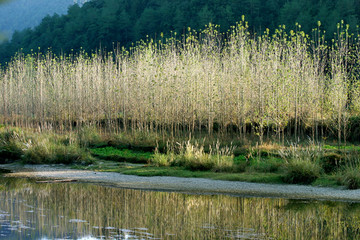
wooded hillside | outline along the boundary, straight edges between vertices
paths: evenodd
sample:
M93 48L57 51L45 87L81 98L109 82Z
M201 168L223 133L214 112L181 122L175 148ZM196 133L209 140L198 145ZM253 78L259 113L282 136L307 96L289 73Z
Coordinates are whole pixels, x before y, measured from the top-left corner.
M118 43L122 46L129 46L140 39L151 38L160 39L163 33L166 37L177 33L177 37L185 32L188 27L195 29L204 29L209 22L220 25L220 30L225 31L232 25L239 21L244 14L249 24L249 28L252 33L256 32L261 33L267 28L274 30L280 25L286 25L288 29L294 29L301 27L306 33L311 34L311 30L317 26L318 21L322 22L321 29L325 30L328 39L332 38L337 30L337 24L341 20L350 25L350 32L357 32L356 28L360 21L360 2L356 0L326 0L322 1L310 0L270 0L266 1L256 0L139 0L97 0L86 3L81 7L76 5L71 7L66 15L62 16L57 15L45 17L35 29L28 29L15 33L11 42L0 45L0 55L3 62L8 61L20 49L25 53L29 53L32 49L37 52L39 47L45 51L50 47L54 53L67 53L81 49L89 51L100 48L112 50Z

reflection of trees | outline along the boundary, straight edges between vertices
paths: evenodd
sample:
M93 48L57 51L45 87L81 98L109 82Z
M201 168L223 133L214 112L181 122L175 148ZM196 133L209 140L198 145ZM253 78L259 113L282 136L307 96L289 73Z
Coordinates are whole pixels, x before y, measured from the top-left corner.
M94 236L108 235L110 231L105 227L113 227L115 232L119 229L147 228L146 232L153 234L153 237L168 238L167 234L176 234L176 239L220 239L241 234L260 234L257 238L292 239L349 239L359 239L360 235L359 229L360 225L359 218L360 206L356 204L336 202L316 202L293 201L280 199L242 198L219 195L189 195L176 193L152 192L77 184L42 184L32 185L27 182L17 182L11 184L12 190L0 192L0 210L13 213L20 217L21 222L29 221L39 223L38 230L26 230L33 236L47 236L51 238L63 237L76 231L79 237L91 232ZM27 213L29 206L35 206L36 212L31 214ZM12 204L11 199L25 200L25 203ZM72 219L86 220L88 223L74 222L68 222ZM55 228L50 226L59 226Z

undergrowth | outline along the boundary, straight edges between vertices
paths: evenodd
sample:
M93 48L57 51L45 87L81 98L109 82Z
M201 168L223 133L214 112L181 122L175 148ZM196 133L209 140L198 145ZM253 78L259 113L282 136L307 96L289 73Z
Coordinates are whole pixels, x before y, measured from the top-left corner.
M90 128L77 129L76 131L59 134L45 132L39 133L27 130L15 128L0 128L0 163L6 163L19 160L25 163L38 164L46 163L50 164L57 163L88 165L104 160L120 162L141 164L144 168L123 171L130 173L135 173L139 171L146 175L160 174L165 175L176 175L173 171L204 172L196 176L204 176L208 173L223 174L221 178L231 180L257 179L261 182L261 175L272 176L268 179L281 179L282 182L296 184L309 184L317 182L321 185L331 184L340 184L350 189L360 188L360 154L355 147L345 151L341 151L310 142L306 144L291 144L287 147L274 144L260 145L253 146L249 145L238 146L222 144L218 141L202 140L190 139L186 141L178 141L172 140L160 145L161 140L155 135L147 136L143 134L122 133L116 136L112 135L100 134L96 129ZM155 171L158 167L160 171Z
M161 154L157 149L151 162L158 166L181 166L185 167L190 170L195 171L199 170L202 171L229 172L234 171L234 163L233 146L227 147L221 147L219 142L209 146L208 151L209 152L205 152L204 145L198 142L192 143L189 139L187 142L181 143L167 143L167 154Z
M25 163L37 164L46 163L60 163L69 164L73 163L88 164L93 162L95 160L85 148L80 147L79 142L77 138L73 139L72 134L65 135L61 135L50 133L36 133L15 128L5 129L0 129L0 159L5 163L21 160Z

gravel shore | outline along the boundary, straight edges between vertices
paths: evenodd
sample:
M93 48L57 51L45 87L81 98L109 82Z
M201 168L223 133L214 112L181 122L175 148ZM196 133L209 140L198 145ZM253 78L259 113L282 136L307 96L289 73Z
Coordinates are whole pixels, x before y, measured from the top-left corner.
M163 177L142 177L109 172L97 172L85 170L77 170L71 169L65 166L51 165L27 165L23 166L7 164L2 164L0 168L12 170L14 172L4 175L10 177L20 177L50 179L72 179L84 182L103 184L116 187L138 189L165 191L172 191L203 194L226 194L240 196L271 197L279 198L296 199L336 200L337 201L353 201L360 202L360 190L348 190L331 188L296 185L274 184L267 184L214 180L195 178Z

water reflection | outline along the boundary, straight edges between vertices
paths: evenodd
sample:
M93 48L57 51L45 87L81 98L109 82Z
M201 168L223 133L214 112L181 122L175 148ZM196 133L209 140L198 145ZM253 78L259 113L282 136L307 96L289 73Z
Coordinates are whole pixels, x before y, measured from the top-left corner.
M0 178L0 239L7 239L183 239L360 239L360 206L356 203L309 201L296 201L280 199L254 198L244 198L219 195L192 195L176 193L142 191L138 190L122 189L86 184L39 184L23 179Z

